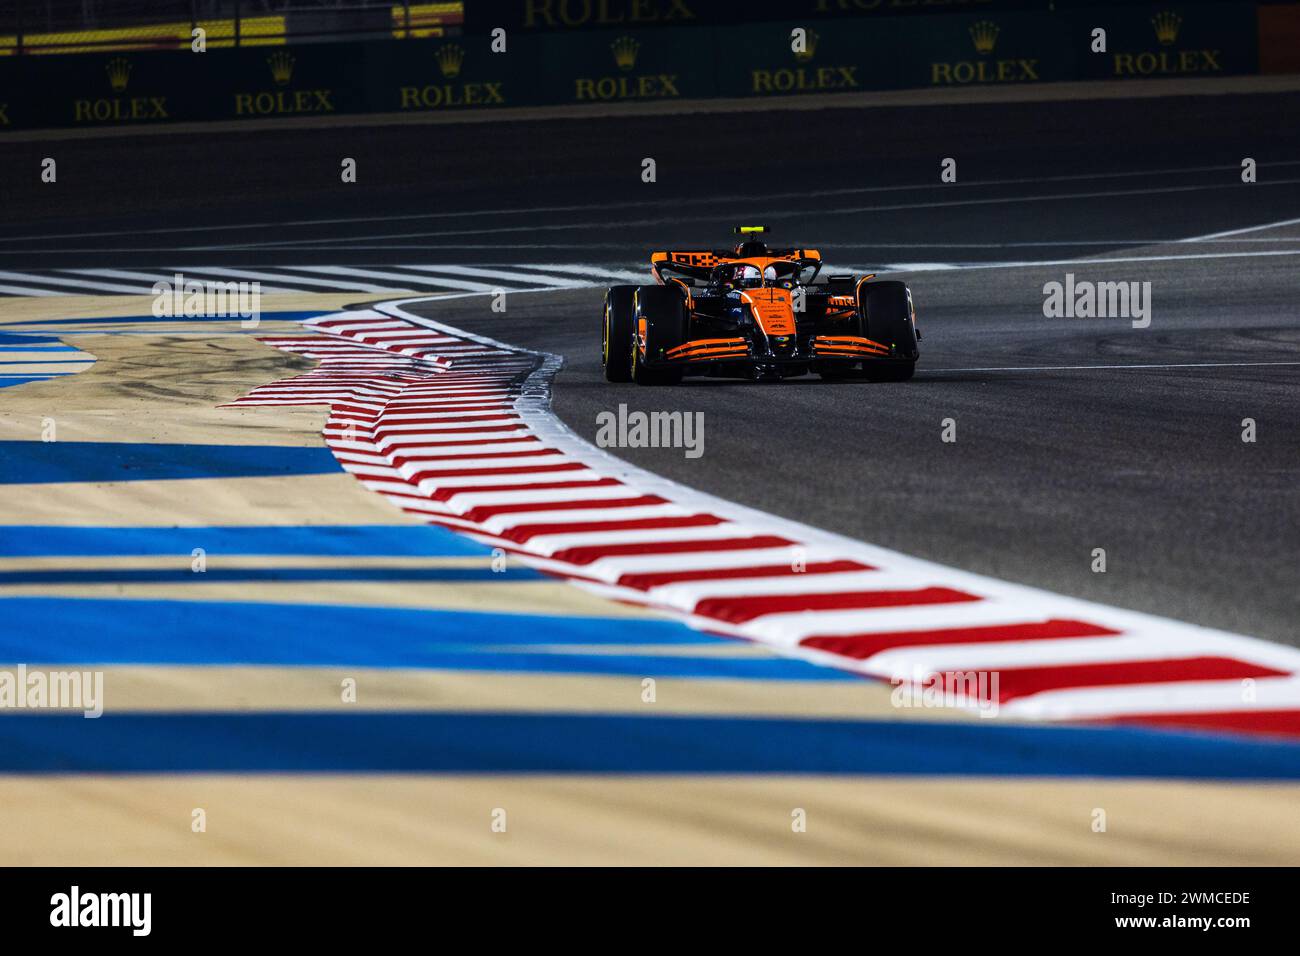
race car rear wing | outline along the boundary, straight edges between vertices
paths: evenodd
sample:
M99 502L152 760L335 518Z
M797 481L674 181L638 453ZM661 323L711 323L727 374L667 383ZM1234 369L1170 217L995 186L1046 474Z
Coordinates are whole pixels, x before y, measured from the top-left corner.
M696 280L707 280L718 265L730 262L753 262L757 264L762 260L784 260L797 262L800 269L813 268L814 278L822 263L820 253L814 249L785 248L768 250L763 256L739 255L735 250L673 251L654 251L651 256L651 266L657 282L663 284L668 277L681 277Z

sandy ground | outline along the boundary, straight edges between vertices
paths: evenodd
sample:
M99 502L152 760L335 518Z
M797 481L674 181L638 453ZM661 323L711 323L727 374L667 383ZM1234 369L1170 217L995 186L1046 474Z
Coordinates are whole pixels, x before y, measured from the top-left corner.
M1300 828L1295 787L1188 785L1153 782L853 778L643 777L233 777L200 775L183 777L0 779L0 795L9 825L4 854L6 864L164 864L605 865L842 864L1203 865L1296 863ZM1105 813L1105 832L1093 831L1098 810ZM199 809L206 831L193 832ZM793 830L802 809L806 832ZM503 810L506 832L493 832Z

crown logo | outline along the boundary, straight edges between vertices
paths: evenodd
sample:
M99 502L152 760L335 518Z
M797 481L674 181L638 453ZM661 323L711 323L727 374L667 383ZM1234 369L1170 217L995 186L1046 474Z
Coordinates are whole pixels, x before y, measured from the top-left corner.
M808 30L806 34L804 51L794 52L795 59L800 62L806 62L811 60L815 54L819 36L815 31Z
M1176 41L1183 19L1175 13L1166 11L1155 15L1151 20L1158 42L1165 46L1171 45Z
M106 70L112 90L118 93L124 92L127 87L132 67L130 62L122 57L115 57L107 63Z
M640 48L639 42L632 38L624 36L617 39L610 45L614 55L615 62L619 69L626 71L630 70L634 67Z
M447 78L454 78L458 76L462 68L464 57L464 51L459 45L453 44L441 46L435 55L443 76Z
M276 85L283 86L290 82L295 64L295 58L286 51L277 51L267 57L267 63L270 69L273 80Z
M1000 30L992 21L983 20L972 24L969 30L976 51L981 54L991 53L994 49Z

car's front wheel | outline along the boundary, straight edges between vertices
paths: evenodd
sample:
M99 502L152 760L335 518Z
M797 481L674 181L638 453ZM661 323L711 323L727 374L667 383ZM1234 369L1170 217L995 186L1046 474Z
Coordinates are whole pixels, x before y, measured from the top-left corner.
M680 292L665 286L645 286L637 288L635 298L634 325L630 339L631 379L641 385L678 384L682 378L681 367L664 367L658 364L664 361L667 351L685 342L687 317L685 303Z
M904 381L912 378L919 353L911 292L902 281L869 281L859 286L858 303L863 335L890 348L890 357L886 359L867 359L863 361L863 372L869 381Z

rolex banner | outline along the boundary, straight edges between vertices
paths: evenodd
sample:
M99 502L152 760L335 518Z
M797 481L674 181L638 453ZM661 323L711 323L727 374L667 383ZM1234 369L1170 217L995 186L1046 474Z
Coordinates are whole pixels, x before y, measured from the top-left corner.
M999 4L971 4L948 14L722 23L629 25L625 28L508 32L502 49L490 36L471 34L443 38L216 49L204 53L145 51L0 57L0 132L25 128L143 126L186 121L328 116L334 114L475 111L514 106L656 102L724 97L763 97L894 89L1026 85L1070 79L1133 79L1254 73L1259 65L1256 5L1232 2L1211 4L1063 5L1055 10Z
M22 75L21 83L5 83L0 99L10 98L17 106L15 116L27 127L144 126L170 122L250 119L275 116L326 115L369 111L374 98L370 88L373 65L384 61L378 44L332 44L295 47L253 47L236 50L214 50L204 53L144 51L13 57L0 61L0 76Z
M332 44L317 44L287 47L258 47L193 55L195 59L221 54L221 60L208 61L206 74L207 108L218 119L251 119L261 117L325 116L369 111L372 102L371 79L383 58L383 44L364 44L344 44L344 49L335 51Z
M507 49L508 53L494 53L487 38L448 37L434 40L414 40L370 45L374 59L368 78L371 111L382 113L408 113L481 110L509 106L534 105L544 102L529 83L529 58L520 51Z
M1083 45L1076 59L1079 79L1124 79L1192 77L1256 73L1258 66L1258 41L1256 11L1253 5L1232 3L1170 4L1147 6L1111 7L1072 11L1065 16L1073 34L1086 37L1097 27L1106 28L1106 52L1093 52Z
M70 55L8 57L0 66L0 74L7 78L15 71L21 79L0 89L0 99L8 100L15 126L40 127L148 126L197 117L211 118L204 88L206 71L187 54L178 52L106 53Z
M602 103L710 98L717 95L714 61L717 36L712 28L694 28L592 31L517 37L514 42L528 65L528 84L535 96L548 103Z
M907 87L949 88L981 85L1006 87L1077 78L1077 47L1062 16L1038 12L1017 14L988 14L932 18L928 31L901 31L896 39L900 85Z
M920 20L903 21L883 19L869 20L842 20L831 23L780 22L753 24L718 31L717 64L719 95L727 97L769 96L885 89L901 86L896 48L899 38L915 31Z

